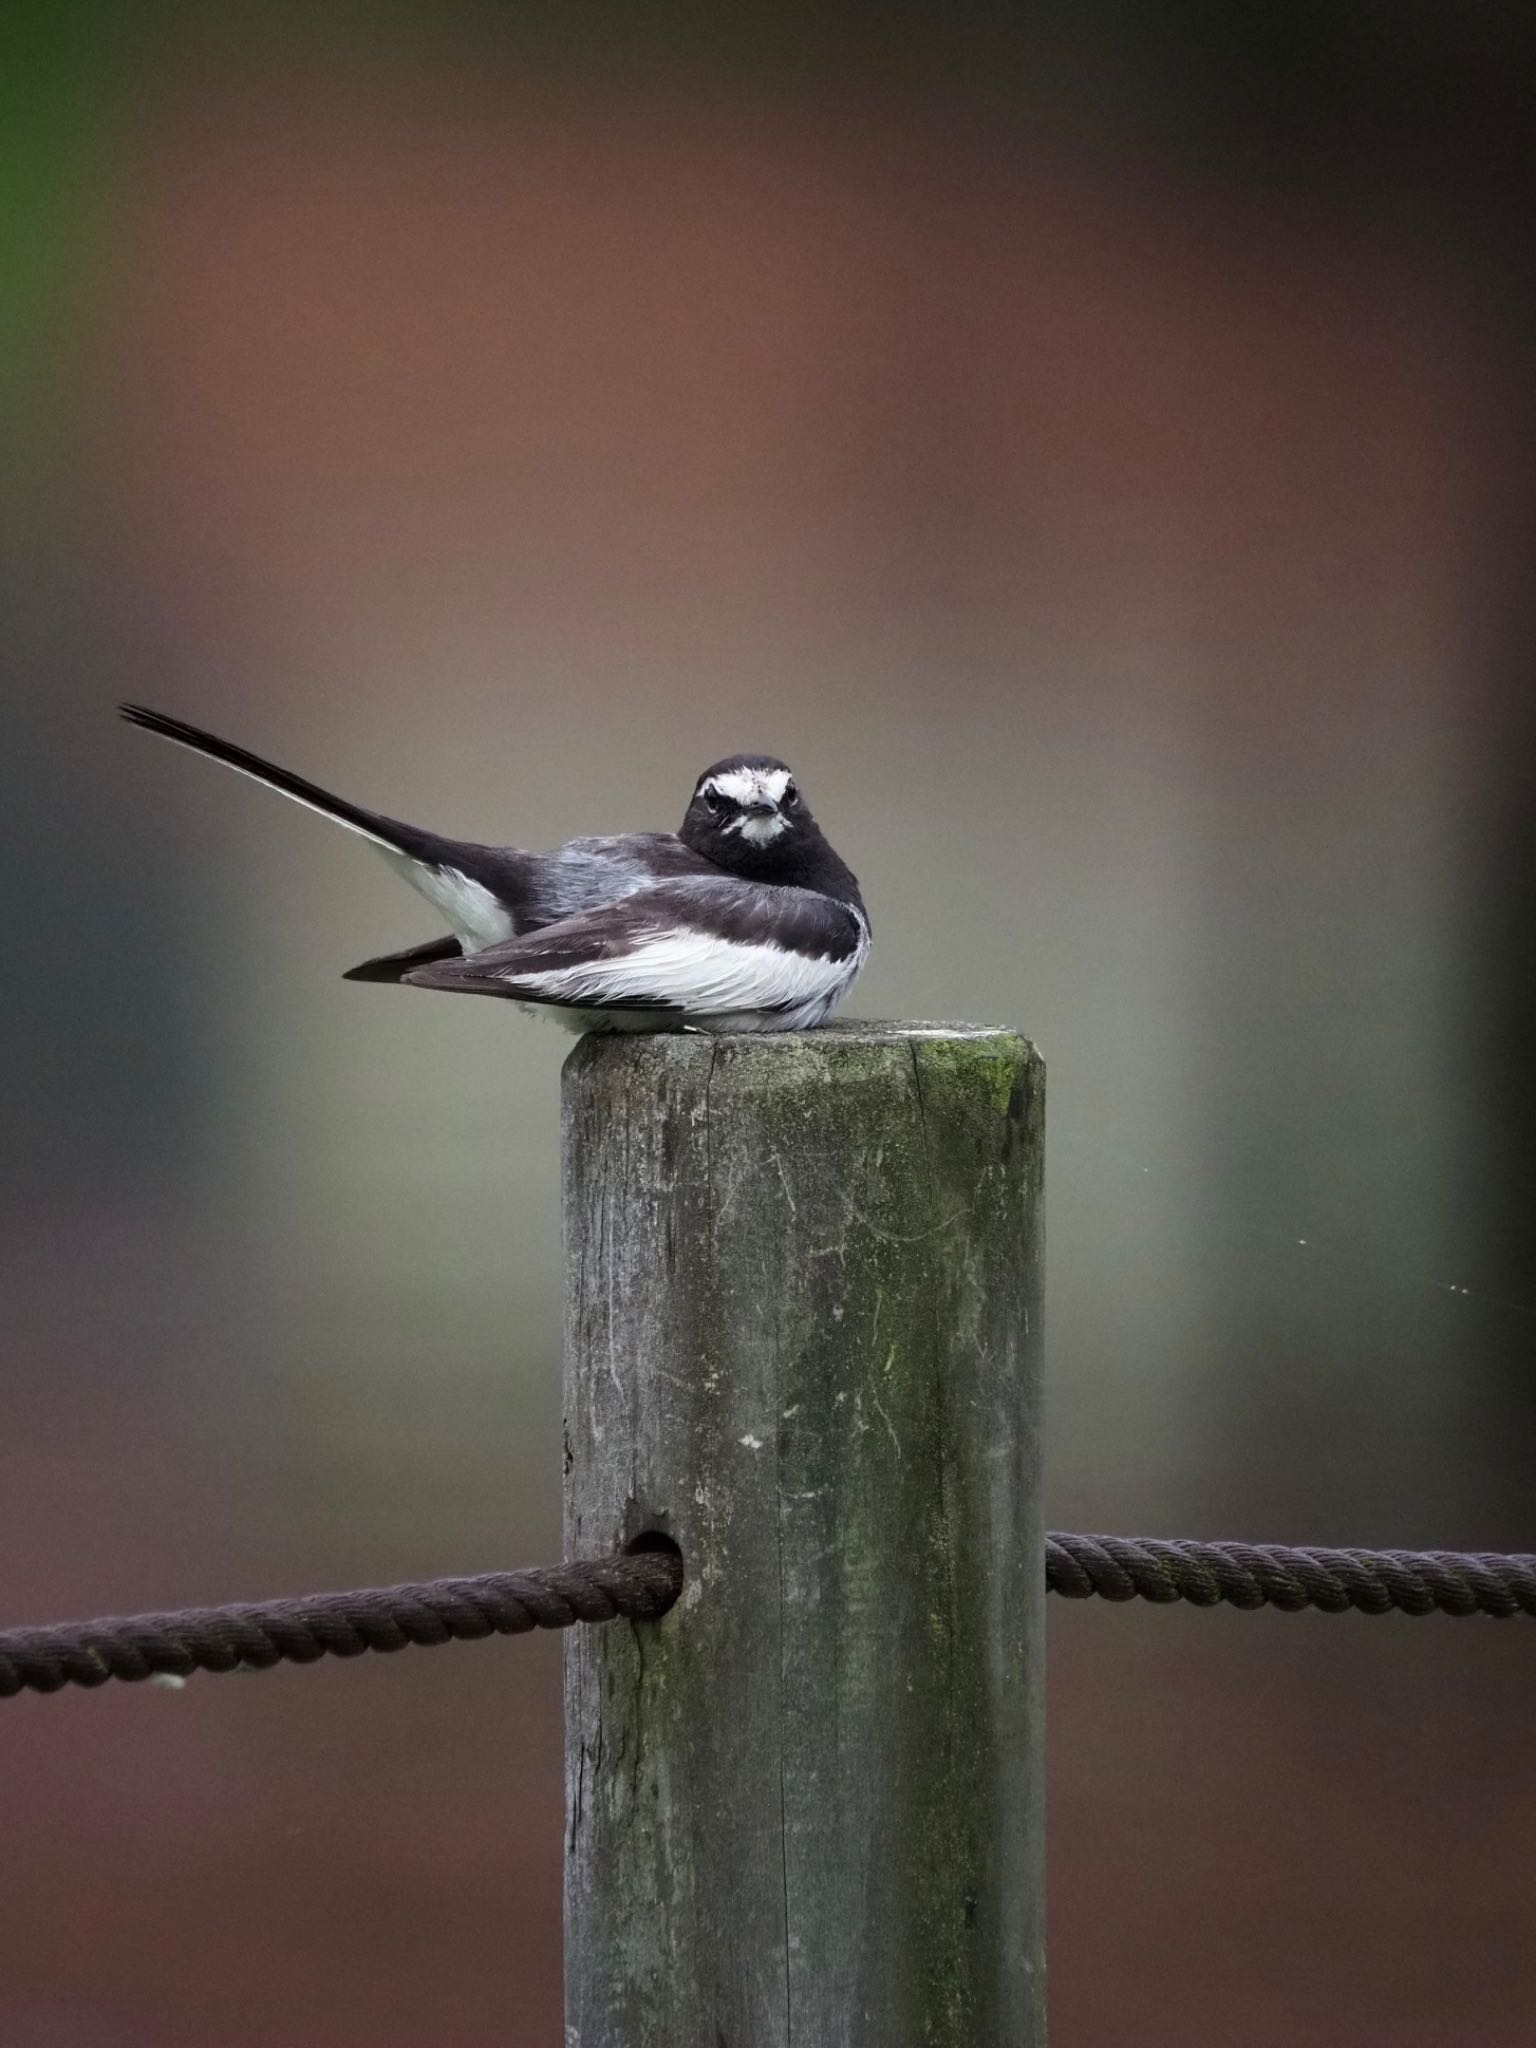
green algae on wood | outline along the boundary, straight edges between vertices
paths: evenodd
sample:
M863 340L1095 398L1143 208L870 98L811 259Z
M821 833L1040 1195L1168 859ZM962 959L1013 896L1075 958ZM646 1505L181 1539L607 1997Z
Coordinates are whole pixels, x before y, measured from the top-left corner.
M567 2048L1037 2048L1043 2043L1041 1628L1044 1578L1039 1476L1041 1062L1015 1034L963 1026L849 1023L789 1036L586 1038L569 1057L565 1081L567 1555L593 1555L658 1529L680 1544L688 1572L683 1600L660 1624L585 1632L567 1642Z

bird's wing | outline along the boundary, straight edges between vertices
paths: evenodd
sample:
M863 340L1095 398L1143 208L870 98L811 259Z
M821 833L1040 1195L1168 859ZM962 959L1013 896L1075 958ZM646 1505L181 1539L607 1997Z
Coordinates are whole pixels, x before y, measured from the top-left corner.
M522 856L516 887L519 933L525 933L616 902L632 894L680 877L710 878L719 872L672 834L634 833L573 839L544 853Z
M372 958L345 972L343 978L356 981L379 983L400 983L410 970L427 964L461 957L461 946L458 938L450 934L444 935L400 951Z
M592 1009L658 1009L693 1015L790 1010L837 1000L857 971L867 941L863 926L850 908L809 891L760 886L724 877L663 884L454 961L420 967L404 976L411 985Z

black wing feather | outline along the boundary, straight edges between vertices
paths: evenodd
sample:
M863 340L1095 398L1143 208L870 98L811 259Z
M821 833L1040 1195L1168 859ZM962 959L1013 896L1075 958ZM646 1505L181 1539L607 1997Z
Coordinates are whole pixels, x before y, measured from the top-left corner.
M412 969L432 963L456 960L462 957L460 941L452 935L444 935L409 948L370 959L346 971L342 978L361 982L401 984Z

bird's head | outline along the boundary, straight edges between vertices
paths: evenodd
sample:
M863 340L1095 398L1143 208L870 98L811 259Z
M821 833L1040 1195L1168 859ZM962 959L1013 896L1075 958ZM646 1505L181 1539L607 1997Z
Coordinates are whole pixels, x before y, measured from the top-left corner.
M788 766L774 757L741 754L717 762L699 777L679 835L690 848L721 866L738 873L767 876L791 866L820 835Z

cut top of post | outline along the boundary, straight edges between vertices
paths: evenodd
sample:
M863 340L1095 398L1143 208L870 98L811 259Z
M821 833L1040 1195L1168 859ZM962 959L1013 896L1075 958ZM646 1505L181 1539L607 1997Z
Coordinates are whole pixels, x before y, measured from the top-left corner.
M686 1030L628 1034L593 1032L582 1037L566 1062L567 1077L575 1078L595 1061L626 1051L644 1061L656 1061L681 1072L701 1060L707 1065L718 1048L759 1049L802 1068L846 1050L920 1046L951 1047L968 1057L995 1057L1036 1069L1043 1065L1035 1046L1012 1029L965 1022L914 1020L837 1019L809 1030L783 1033L750 1032L720 1033Z

